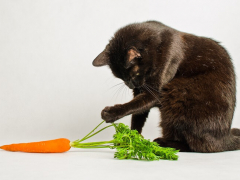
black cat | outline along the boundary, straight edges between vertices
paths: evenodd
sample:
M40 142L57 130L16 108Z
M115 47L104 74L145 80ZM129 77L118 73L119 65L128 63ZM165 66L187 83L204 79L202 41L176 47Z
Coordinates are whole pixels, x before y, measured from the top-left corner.
M131 24L118 30L110 41L103 52L98 55L93 62L93 66L98 66L109 65L114 75L118 78L122 79L129 88L133 89L134 98L130 102L109 107L104 108L101 114L103 119L107 122L113 122L127 115L132 114L131 128L141 132L149 112L152 107L158 107L161 113L161 124L163 136L154 140L164 147L172 147L184 151L207 152L219 152L240 149L240 129L231 129L231 125L235 107L236 97L236 90L235 75L233 65L229 56L225 49L217 42L211 39L190 34L178 31L159 22L153 21L147 21L147 22Z

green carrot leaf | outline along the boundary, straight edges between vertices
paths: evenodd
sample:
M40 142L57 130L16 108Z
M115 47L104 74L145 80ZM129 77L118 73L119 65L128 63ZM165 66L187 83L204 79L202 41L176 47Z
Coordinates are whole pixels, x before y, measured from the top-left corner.
M80 140L73 141L70 145L73 147L80 148L105 148L116 149L116 152L114 154L114 158L121 159L129 159L146 160L150 161L164 159L171 160L175 160L179 159L177 153L180 151L173 148L168 148L161 147L155 142L150 142L150 140L144 139L141 134L139 134L137 130L132 130L126 125L122 123L116 124L117 123L112 123L112 125L107 126L101 129L95 133L92 133L105 121L103 121L95 128L88 134L83 138ZM113 136L113 140L107 141L95 142L83 143L81 142L97 134L110 126L114 126L116 132Z

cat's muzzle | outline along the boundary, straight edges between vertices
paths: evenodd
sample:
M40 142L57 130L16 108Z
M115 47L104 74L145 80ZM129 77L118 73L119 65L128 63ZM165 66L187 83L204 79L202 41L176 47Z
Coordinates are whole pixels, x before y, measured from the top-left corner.
M134 84L130 81L129 82L125 82L125 83L130 89L134 89L135 88Z
M139 82L137 81L131 80L124 83L131 89L137 88L141 86Z

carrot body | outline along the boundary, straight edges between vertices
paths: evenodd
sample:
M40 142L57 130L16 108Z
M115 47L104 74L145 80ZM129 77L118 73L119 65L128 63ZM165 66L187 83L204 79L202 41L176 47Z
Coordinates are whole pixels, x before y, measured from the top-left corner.
M57 139L45 141L35 142L25 143L13 144L1 146L0 148L5 150L8 151L17 151L35 153L59 153L68 151L71 147L70 144L70 140L69 140L65 138L59 138L61 139Z

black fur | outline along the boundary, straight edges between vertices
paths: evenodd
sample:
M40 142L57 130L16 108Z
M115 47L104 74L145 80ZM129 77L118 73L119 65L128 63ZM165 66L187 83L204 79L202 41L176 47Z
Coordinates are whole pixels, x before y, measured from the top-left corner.
M219 152L240 149L240 129L231 129L231 125L235 107L236 97L236 90L235 75L233 65L229 56L225 49L217 42L209 38L201 37L178 31L163 24L155 21L149 21L147 22L131 24L118 30L105 49L93 62L94 66L108 65L116 77L122 79L129 88L133 89L134 97L130 102L104 108L101 114L103 119L107 122L113 122L127 115L132 114L132 119L131 128L141 132L149 112L152 107L158 107L161 113L161 124L163 136L154 140L164 147L173 147L182 151L209 152Z

